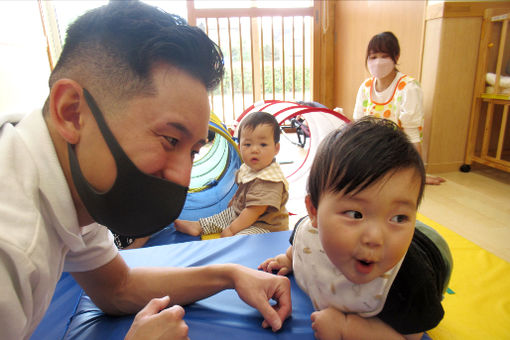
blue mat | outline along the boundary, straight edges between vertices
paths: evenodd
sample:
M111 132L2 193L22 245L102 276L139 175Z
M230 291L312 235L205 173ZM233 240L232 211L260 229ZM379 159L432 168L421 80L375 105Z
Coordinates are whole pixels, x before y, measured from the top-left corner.
M285 322L281 331L275 333L260 326L263 320L259 312L244 303L233 290L227 290L193 304L185 306L185 319L190 328L189 335L191 339L286 339L314 339L310 319L313 308L308 298L299 288L291 275L293 311L292 317ZM266 258L285 251L288 246L289 231L269 234L251 235L204 241L198 241L124 251L121 254L129 266L178 266L183 267L198 266L216 263L239 263L255 269ZM81 298L64 334L63 339L123 339L135 316L113 317L105 315L93 304L88 296L84 294ZM55 325L46 325L47 330Z
M292 317L287 320L280 331L276 333L261 327L262 318L257 311L240 300L234 290L224 291L201 301L185 306L185 320L190 328L189 335L191 339L207 340L228 339L258 340L275 339L314 340L310 319L313 308L309 299L296 284L292 275L290 276L293 308ZM265 259L285 251L288 246L289 231L266 234L238 236L227 238L202 241L183 242L175 244L123 251L121 254L130 267L146 266L178 266L182 267L199 266L217 263L239 263L255 269ZM59 309L52 301L51 315L47 315L31 339L123 339L133 321L134 315L115 317L105 315L91 302L90 298L79 290L78 303L74 294L77 287L76 283L70 285L69 276L60 281L55 295L60 297L53 302L58 302L58 306L66 306L65 301L69 302L68 307L77 306L69 316L69 311ZM430 339L426 334L422 339ZM173 235L178 239L179 235Z

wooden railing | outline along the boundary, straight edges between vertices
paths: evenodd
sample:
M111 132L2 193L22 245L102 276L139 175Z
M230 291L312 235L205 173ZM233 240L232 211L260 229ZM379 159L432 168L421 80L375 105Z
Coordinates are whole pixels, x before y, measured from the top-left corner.
M334 76L334 16L335 0L314 0L309 7L293 8L239 8L213 9L195 8L193 0L186 1L189 23L200 27L221 47L225 59L226 73L222 83L211 95L210 100L213 111L229 126L248 107L258 101L272 99L304 101L317 101L329 107L333 106ZM38 0L47 39L50 65L55 65L61 51L59 31L53 1Z
M219 45L224 55L226 74L218 89L211 93L211 109L229 127L248 106L261 100L270 99L312 101L313 85L313 20L314 8L288 8L198 9L193 7L193 1L188 1L188 22L203 29L213 41Z

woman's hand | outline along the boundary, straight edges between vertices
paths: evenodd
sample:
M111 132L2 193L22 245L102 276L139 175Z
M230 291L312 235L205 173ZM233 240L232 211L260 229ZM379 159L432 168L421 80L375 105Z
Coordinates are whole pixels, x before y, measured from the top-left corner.
M431 185L439 185L444 182L447 181L443 178L438 176L434 176L426 174L426 184Z

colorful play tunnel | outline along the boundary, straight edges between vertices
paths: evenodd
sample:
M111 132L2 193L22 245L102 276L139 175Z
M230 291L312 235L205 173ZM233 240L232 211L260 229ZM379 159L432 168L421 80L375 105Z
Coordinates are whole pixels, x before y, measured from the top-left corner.
M304 156L296 160L293 170L286 174L290 186L289 197L287 208L292 215L301 215L305 213L303 201L306 191L306 181L313 158L320 141L331 131L347 123L348 119L339 113L323 107L312 107L289 101L268 100L256 103L243 112L233 126L233 136L215 114L211 115L210 130L215 131L215 137L205 153L196 159L192 171L190 189L186 203L180 218L183 219L194 220L214 214L226 208L237 187L235 183L235 173L241 164L240 156L235 138L239 124L250 112L263 111L273 114L281 125L290 119L297 116L303 117L310 131L309 143Z

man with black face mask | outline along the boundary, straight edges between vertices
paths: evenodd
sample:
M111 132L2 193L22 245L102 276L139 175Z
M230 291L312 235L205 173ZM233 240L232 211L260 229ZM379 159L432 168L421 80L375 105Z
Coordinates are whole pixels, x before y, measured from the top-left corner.
M103 225L118 234L133 238L147 236L167 226L179 215L185 199L194 156L207 141L209 114L208 92L219 83L223 74L223 60L219 48L198 28L188 26L182 19L136 1L111 1L108 5L86 13L70 26L62 54L50 77L50 93L43 109L27 114L17 125L2 124L0 131L0 245L0 327L3 339L28 339L47 309L61 273L68 270L101 310L111 314L138 313L126 338L156 338L187 339L188 328L183 319L184 311L179 305L191 303L226 289L235 289L242 300L259 310L264 318L263 326L278 330L291 311L289 280L233 264L188 268L128 268L114 244L112 234ZM274 307L268 303L271 298L278 302Z

